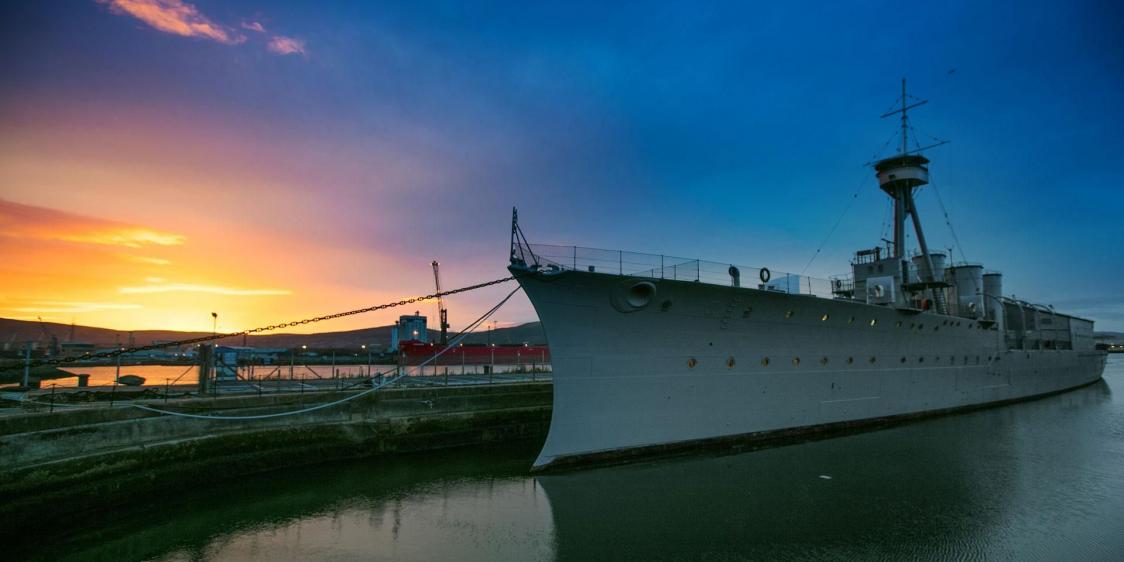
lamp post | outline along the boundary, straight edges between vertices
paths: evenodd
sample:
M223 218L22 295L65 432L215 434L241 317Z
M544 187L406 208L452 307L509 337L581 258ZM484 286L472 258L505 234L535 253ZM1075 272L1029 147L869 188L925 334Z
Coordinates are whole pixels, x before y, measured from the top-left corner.
M121 357L123 354L123 348L118 347L118 352L116 358L116 363L115 380L114 385L116 386L119 382L120 375Z
M218 316L216 312L212 312L211 315L213 319L213 336L217 336L217 316Z
M371 354L371 350L366 344L362 345L361 344L361 348L367 350L367 375L370 379L371 375L371 365L372 361Z

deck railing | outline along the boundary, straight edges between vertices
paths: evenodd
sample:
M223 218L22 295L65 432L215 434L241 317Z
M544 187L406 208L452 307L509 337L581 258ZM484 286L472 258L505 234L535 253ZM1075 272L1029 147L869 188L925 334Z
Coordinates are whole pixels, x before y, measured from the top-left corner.
M521 246L521 254L530 265L536 264L545 269L584 271L625 276L697 282L718 285L747 287L793 294L803 294L832 299L832 285L828 280L762 268L664 255L580 247L537 244L530 244Z

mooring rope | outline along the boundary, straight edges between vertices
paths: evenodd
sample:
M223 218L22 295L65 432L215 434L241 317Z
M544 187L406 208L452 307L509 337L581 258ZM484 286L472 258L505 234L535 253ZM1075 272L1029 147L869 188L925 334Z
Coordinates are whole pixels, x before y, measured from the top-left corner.
M196 419L229 421L267 419L302 414L332 407L357 399L377 391L390 385L407 376L408 372L404 371L398 375L375 386L373 377L369 379L373 387L357 394L327 403L292 411L248 416L232 416L192 414L161 409L139 404L133 404L129 406L142 410L154 413ZM516 287L507 296L454 337L446 347L418 365L419 369L438 358L445 353L470 334L473 329L481 324L507 302L521 287Z

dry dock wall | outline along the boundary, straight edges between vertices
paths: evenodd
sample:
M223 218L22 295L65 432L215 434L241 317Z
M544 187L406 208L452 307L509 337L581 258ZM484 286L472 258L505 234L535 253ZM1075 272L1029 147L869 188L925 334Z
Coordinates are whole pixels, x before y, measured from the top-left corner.
M58 500L75 507L101 505L108 499L164 493L197 483L340 459L545 437L550 421L552 394L550 382L379 391L336 406L293 416L250 420L208 420L154 414L134 408L98 408L0 417L0 528L11 532L11 523L38 514L48 514ZM153 407L207 415L248 416L296 410L342 398L344 393L247 396L172 401L166 406L158 401L147 402Z

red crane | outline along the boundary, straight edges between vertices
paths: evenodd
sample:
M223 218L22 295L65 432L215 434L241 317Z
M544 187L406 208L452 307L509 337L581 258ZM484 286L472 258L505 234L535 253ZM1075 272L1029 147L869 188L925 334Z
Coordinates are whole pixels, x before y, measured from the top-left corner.
M440 296L441 288L439 274L439 261L433 260L432 265L437 296L437 301L439 316L440 338L439 343L443 345L447 345L447 332L449 325L447 321L447 309L444 307L442 297Z

